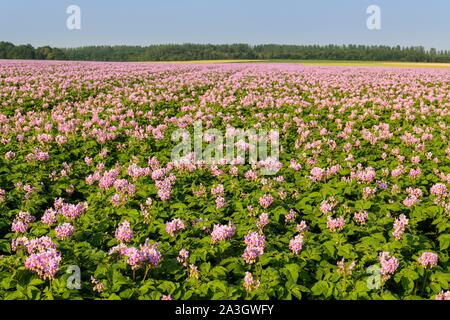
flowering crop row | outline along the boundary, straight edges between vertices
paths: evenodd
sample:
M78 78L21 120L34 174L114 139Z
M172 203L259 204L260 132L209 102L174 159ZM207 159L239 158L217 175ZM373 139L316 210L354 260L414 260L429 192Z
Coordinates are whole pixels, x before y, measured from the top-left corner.
M217 64L205 65L0 61L0 299L404 299L449 299L450 263L450 74L449 70L318 67L278 64ZM229 133L233 128L279 130L280 158L250 164L244 160L214 163L171 160L171 152L178 142L172 140L172 133L182 128L192 132L195 123ZM277 175L263 175L259 169L268 164L277 168ZM249 141L239 140L235 147L248 149ZM205 135L205 146L215 139ZM78 278L80 286L67 285ZM71 273L75 265L80 272Z

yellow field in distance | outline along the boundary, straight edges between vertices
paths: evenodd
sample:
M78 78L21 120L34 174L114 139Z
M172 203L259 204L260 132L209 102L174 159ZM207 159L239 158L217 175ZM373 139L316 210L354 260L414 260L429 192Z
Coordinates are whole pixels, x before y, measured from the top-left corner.
M195 61L169 61L147 62L143 63L170 64L203 64L226 63L286 63L299 64L309 66L354 66L356 67L360 66L367 67L393 67L416 68L450 68L450 63L437 63L415 62L395 62L373 61L356 61L322 60L199 60Z

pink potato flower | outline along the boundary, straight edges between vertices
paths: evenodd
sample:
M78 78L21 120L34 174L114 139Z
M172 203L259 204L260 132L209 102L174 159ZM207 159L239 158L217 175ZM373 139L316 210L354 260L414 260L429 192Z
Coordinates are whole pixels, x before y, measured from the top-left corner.
M213 244L216 244L222 241L224 241L233 237L235 233L235 227L234 225L230 223L229 225L223 225L217 224L215 225L211 234L211 239Z
M63 240L72 236L75 230L71 223L63 223L55 228L56 237L61 240Z
M302 249L303 245L303 236L301 233L290 240L289 247L291 251L293 251L296 256Z
M165 229L168 234L172 237L174 237L176 233L186 228L185 224L184 223L181 219L177 218L165 224Z
M248 272L245 272L244 281L243 285L246 291L249 292L253 291L258 289L260 285L260 281L258 280L254 280L252 273Z
M419 264L424 268L426 269L430 269L436 266L438 262L438 255L434 253L430 252L424 252L418 259Z
M387 281L395 272L397 269L399 265L399 263L396 257L391 257L390 253L388 252L381 252L379 256L379 260L381 265L381 269L380 272L382 276L383 281Z
M272 195L268 194L267 194L260 197L259 202L261 206L265 209L266 209L272 204L273 200L273 199Z
M133 237L133 232L130 226L130 225L129 221L126 220L119 224L119 225L115 232L115 236L117 240L121 243L127 243L131 241Z

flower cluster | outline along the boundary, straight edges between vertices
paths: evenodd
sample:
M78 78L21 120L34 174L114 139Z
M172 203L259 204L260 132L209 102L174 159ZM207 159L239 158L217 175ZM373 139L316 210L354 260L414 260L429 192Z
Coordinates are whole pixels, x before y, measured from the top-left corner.
M273 199L272 195L268 194L266 194L259 198L259 202L261 206L265 209L266 209L272 204L273 200Z
M264 253L265 245L265 239L266 239L264 235L261 235L257 232L249 232L245 237L244 242L247 246L244 252L243 257L246 263L251 264L255 263L258 257L260 256Z
M308 225L307 225L306 221L302 220L299 224L296 225L296 230L298 233L302 233L308 229Z
M165 224L165 229L168 234L173 237L179 231L185 229L185 225L183 221L181 219L177 218Z
M301 164L298 163L295 159L291 159L289 167L290 168L296 171L300 171L302 167Z
M63 223L55 228L55 233L57 238L61 240L63 240L72 236L75 230L71 223Z
M25 267L29 270L38 274L43 280L50 279L54 279L55 276L59 268L59 264L61 260L60 253L52 250L46 251L32 254L28 257L26 259L25 263Z
M46 225L49 226L53 225L54 224L58 221L57 220L58 211L57 211L52 208L48 208L50 209L46 209L42 217L41 218L41 222Z
M133 163L128 167L127 171L128 175L129 175L135 180L136 180L140 177L146 176L150 175L151 171L152 170L148 167L142 168L137 165L138 164Z
M399 265L398 261L396 257L391 257L389 252L381 252L379 256L379 260L381 265L381 269L380 272L382 276L383 281L387 281L395 272L397 269Z
M234 225L230 223L229 225L222 225L218 224L214 225L213 232L212 230L211 237L212 243L215 244L221 241L224 241L233 237L235 233L235 227Z
M437 265L438 261L438 255L434 253L430 252L424 252L418 259L419 264L424 268L426 269L430 269Z
M221 196L217 196L215 200L216 208L219 209L223 208L225 205L225 198Z
M421 169L419 168L415 168L410 169L410 170L409 174L412 179L416 179L421 173Z
M91 282L93 285L93 291L96 292L100 293L104 291L105 289L105 285L100 281L96 279L92 276L91 277Z
M438 295L437 293L435 300L450 300L450 291L441 291Z
M434 185L433 185L430 190L430 194L436 197L433 202L437 205L443 208L444 208L445 212L450 213L450 194L446 185L442 183L438 183ZM450 179L446 179L449 181L450 183Z
M211 191L211 193L212 195L217 197L218 196L223 196L224 192L224 188L222 184L218 184L217 186L212 188Z
M315 182L322 180L324 177L326 172L324 169L317 167L313 167L310 173L310 179Z
M121 243L127 243L131 241L133 237L133 232L130 225L129 221L126 220L119 224L119 225L115 232L115 238Z
M393 227L394 229L392 233L394 237L396 240L400 240L402 237L406 227L408 225L409 221L409 219L403 214L401 214L398 219L395 219L394 225Z
M289 212L285 214L285 219L286 223L289 223L294 222L297 216L297 213L292 209L290 210L289 211Z
M162 256L158 249L159 247L159 243L150 244L150 240L147 238L144 244L141 244L139 249L135 247L127 247L124 243L120 243L120 244L110 249L109 255L117 254L120 256L126 257L126 261L129 266L134 270L141 268L142 266L153 267L157 267L160 263Z
M169 200L172 194L173 185L174 185L176 180L176 176L174 174L170 174L170 175L163 179L155 181L155 185L158 190L158 197L164 202Z
M290 240L289 245L290 250L294 252L296 255L302 250L303 242L303 235L301 234L299 234Z
M362 191L363 195L363 199L368 199L374 196L376 192L377 188L365 187L364 187Z
M418 188L414 189L415 188L408 187L406 190L408 194L408 197L404 199L403 204L407 207L411 207L414 205L419 201L423 194L422 190Z
M181 264L186 267L188 266L188 262L189 252L188 250L182 249L179 253L177 259L177 261Z
M447 193L447 186L442 183L437 183L431 187L430 192L432 195L439 196L445 196Z
M200 275L200 274L196 265L192 264L189 267L189 278L195 279L199 279Z
M371 167L363 168L359 164L358 168L359 167L357 171L355 172L351 172L351 178L356 180L361 183L370 183L375 180L376 175L376 171Z
M150 244L150 240L147 238L144 244L141 244L139 253L141 262L142 263L150 265L152 267L156 267L160 264L161 258L162 257L160 252L158 251L159 245L158 243L153 244Z
M339 231L343 229L345 225L345 221L344 217L341 216L335 219L334 219L330 216L328 216L327 221L327 228L332 232L334 232Z
M59 264L61 260L61 255L56 249L56 245L52 242L51 238L47 236L45 236L30 240L24 237L17 239L12 246L16 251L19 246L25 246L27 249L28 256L25 261L25 268L33 272L38 274L38 276L44 280L51 280L55 278L55 276L59 269Z
M365 225L366 223L367 218L368 220L368 215L367 211L363 210L358 211L360 212L355 212L354 214L354 218L357 223L361 225Z
M331 198L327 201L328 200L323 200L320 206L320 211L324 214L329 214L334 208L337 204L336 199L335 201L334 197L329 197Z
M268 213L265 213L265 212L261 214L257 222L256 223L257 228L261 230L269 223L269 220Z
M13 221L12 226L12 230L16 233L25 233L31 223L35 221L35 217L31 215L31 214L27 212L22 211L18 213Z
M260 281L258 280L254 280L252 273L248 272L245 272L244 281L243 285L246 291L249 292L253 291L258 289L260 285Z
M58 210L65 218L70 220L74 220L80 216L87 211L88 207L88 206L87 202L78 203L77 205L61 202L59 207L57 208L55 203L55 206Z

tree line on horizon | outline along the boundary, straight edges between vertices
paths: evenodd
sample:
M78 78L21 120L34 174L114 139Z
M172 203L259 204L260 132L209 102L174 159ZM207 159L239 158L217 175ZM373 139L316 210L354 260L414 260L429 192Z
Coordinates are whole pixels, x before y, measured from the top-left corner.
M425 49L421 46L408 47L376 45L290 45L268 44L257 45L239 44L224 44L220 45L208 44L166 44L143 46L90 46L74 48L55 48L48 46L35 48L30 45L15 45L9 42L0 42L0 59L21 59L54 60L108 61L175 61L243 59L266 60L276 59L283 60L346 60L424 62L450 62L450 50Z

